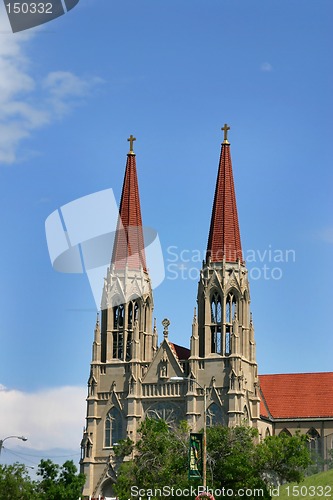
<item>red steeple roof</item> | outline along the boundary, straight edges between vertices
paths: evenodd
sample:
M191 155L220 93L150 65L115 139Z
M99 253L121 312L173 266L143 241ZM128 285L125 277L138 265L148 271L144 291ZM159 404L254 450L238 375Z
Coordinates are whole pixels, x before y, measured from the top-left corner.
M225 133L224 140L222 145L213 207L207 248L206 261L210 257L211 262L222 262L223 258L228 262L236 262L238 259L243 262L240 234L237 211L230 150L230 145L227 139L227 131L229 128L225 125L223 129Z
M130 141L131 147L127 157L127 161L120 206L118 223L111 262L115 265L115 269L125 269L126 264L130 269L139 269L142 267L147 272L142 223L139 193L136 166L136 157L132 150L134 138L131 135Z

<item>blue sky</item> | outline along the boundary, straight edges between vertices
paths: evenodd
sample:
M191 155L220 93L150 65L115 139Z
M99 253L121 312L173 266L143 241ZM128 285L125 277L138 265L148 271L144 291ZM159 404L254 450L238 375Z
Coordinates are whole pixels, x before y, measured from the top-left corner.
M84 396L88 376L96 309L86 276L56 273L50 263L44 229L45 219L55 210L78 198L111 187L119 203L128 146L127 137L134 134L144 224L158 231L164 255L166 279L154 292L155 314L160 332L163 317L171 319L170 337L174 342L188 346L197 289L198 254L205 254L222 134L219 127L228 122L243 250L256 262L249 262L252 305L260 373L331 371L333 346L331 327L332 281L331 257L333 240L332 201L332 4L328 1L274 1L217 0L138 1L83 0L71 12L39 28L12 35L2 4L0 8L0 204L2 235L0 250L0 326L1 344L0 359L1 407L7 409L0 425L5 434L29 433L29 446L40 450L78 446L85 415ZM68 408L67 432L52 432L60 418L57 409ZM38 425L40 413L44 415L43 432ZM73 390L76 397L68 397L67 390ZM285 262L273 261L278 254Z

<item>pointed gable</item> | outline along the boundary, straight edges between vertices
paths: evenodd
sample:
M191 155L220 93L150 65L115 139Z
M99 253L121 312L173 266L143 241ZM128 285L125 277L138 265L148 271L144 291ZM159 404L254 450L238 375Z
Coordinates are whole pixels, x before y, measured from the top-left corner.
M225 139L222 144L219 166L212 212L210 228L207 248L206 261L210 258L211 262L222 262L224 258L228 262L235 262L238 260L243 261L239 226L232 168L230 149L230 145L225 136Z
M142 269L147 272L141 212L138 183L136 165L136 156L131 150L127 157L127 161L120 206L119 217L112 258L112 264L114 264L116 270L124 270L127 264L129 269Z
M143 383L156 383L161 377L166 379L170 379L170 377L178 376L183 377L184 373L179 361L178 355L174 345L170 343L167 339L164 339L159 347L155 356L149 367L147 372L143 380ZM165 375L163 372L164 364L166 366Z

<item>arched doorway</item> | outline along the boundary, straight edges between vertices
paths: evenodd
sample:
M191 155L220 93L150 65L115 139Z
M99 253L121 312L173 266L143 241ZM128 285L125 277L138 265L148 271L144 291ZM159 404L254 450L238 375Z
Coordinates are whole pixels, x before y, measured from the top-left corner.
M113 482L111 479L107 479L102 485L101 492L102 490L102 495L104 498L104 500L109 500L117 498L113 488Z

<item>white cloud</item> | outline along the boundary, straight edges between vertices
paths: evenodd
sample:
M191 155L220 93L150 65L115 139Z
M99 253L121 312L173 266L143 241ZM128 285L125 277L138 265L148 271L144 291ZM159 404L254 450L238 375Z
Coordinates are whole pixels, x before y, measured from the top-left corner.
M82 79L70 72L66 71L56 71L48 74L46 78L43 81L43 88L47 90L49 94L48 102L50 103L53 110L58 116L62 116L68 112L71 107L78 103L80 99L88 95L92 87L103 81L99 78Z
M23 446L37 450L47 450L53 448L73 449L78 452L82 435L82 429L85 423L85 408L86 388L82 387L69 386L47 389L41 391L29 393L16 390L9 390L0 384L0 406L1 410L0 421L1 437L13 435L24 435L29 439Z
M47 125L67 114L75 106L80 104L94 86L102 82L100 78L82 78L68 71L52 71L40 81L34 79L31 73L31 66L30 61L26 54L26 49L29 42L35 35L36 30L13 34L3 6L1 4L0 11L0 163L11 164L20 158L19 149L23 140L29 138L34 130Z
M271 64L267 62L265 62L261 64L260 69L263 72L269 72L273 71L273 68Z

